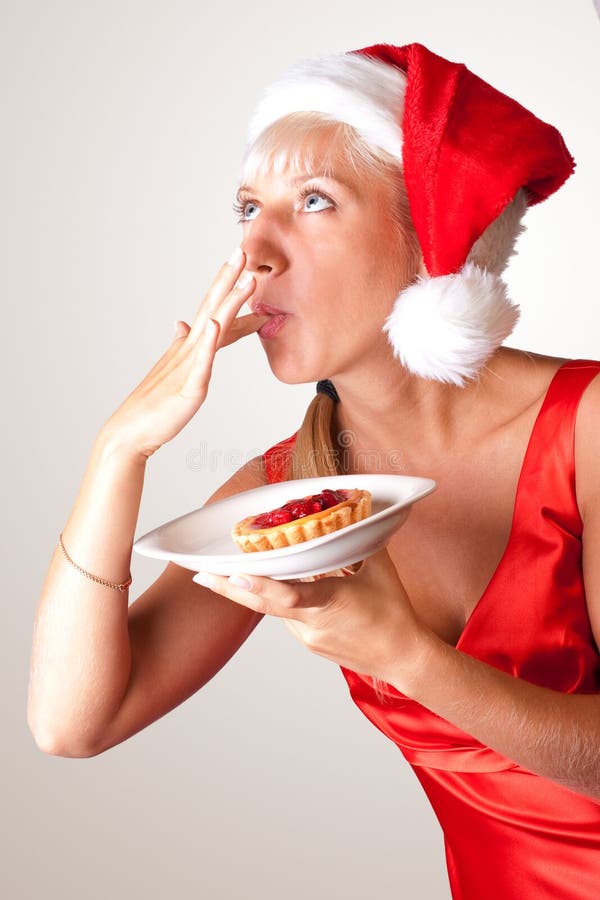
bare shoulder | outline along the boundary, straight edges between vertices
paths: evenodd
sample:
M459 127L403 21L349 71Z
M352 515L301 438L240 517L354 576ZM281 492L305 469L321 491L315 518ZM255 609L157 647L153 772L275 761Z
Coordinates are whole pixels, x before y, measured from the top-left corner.
M501 362L498 368L502 378L506 378L519 388L521 392L535 398L545 393L555 373L569 358L546 355L518 349L502 347L502 353Z
M494 404L502 409L510 422L529 421L535 410L539 409L555 374L568 358L551 356L512 348L502 347L496 358L492 369L491 392Z

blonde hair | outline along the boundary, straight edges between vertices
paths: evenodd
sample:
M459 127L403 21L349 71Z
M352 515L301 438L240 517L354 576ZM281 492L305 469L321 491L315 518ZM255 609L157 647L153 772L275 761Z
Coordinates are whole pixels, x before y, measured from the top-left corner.
M264 129L246 151L242 161L239 182L249 183L262 176L272 174L278 176L285 174L296 175L306 172L326 176L334 177L341 160L349 164L358 176L365 179L377 179L386 189L391 202L382 211L399 238L408 240L415 252L420 255L420 249L412 221L399 160L386 151L368 144L353 126L333 119L325 113L313 112L295 112L283 116ZM324 150L318 144L318 136L327 142Z

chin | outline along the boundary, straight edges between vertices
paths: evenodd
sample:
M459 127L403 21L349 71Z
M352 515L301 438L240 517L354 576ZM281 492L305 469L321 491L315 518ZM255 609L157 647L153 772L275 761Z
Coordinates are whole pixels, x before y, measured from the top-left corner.
M278 359L268 354L267 357L271 371L275 378L282 383L291 385L302 384L306 384L317 381L326 376L318 373L323 370L307 366L305 362L287 359Z

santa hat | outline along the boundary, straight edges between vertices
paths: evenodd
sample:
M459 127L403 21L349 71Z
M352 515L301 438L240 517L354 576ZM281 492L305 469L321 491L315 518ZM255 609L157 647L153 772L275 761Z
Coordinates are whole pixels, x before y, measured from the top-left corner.
M505 282L500 278L520 229L520 216L526 206L545 200L564 183L574 169L574 161L558 131L469 71L464 65L449 62L417 43L401 47L379 44L343 54L301 61L268 88L254 113L247 135L250 147L262 131L278 119L292 112L315 111L353 126L369 145L381 148L402 164L410 211L428 274L400 293L384 326L394 354L406 368L419 376L462 385L466 379L473 378L514 327L520 312L507 296Z

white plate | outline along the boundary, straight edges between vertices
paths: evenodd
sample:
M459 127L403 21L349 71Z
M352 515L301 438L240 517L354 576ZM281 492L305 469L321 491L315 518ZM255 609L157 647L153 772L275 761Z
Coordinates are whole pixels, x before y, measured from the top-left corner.
M381 549L405 520L412 504L434 490L437 484L429 478L395 475L362 474L320 477L280 482L253 489L216 502L174 519L145 534L134 542L133 549L142 555L172 561L195 572L204 571L225 575L244 573L271 577L278 580L296 579L324 573L361 561ZM234 523L250 515L256 515L278 507L294 498L317 493L325 489L356 488L368 490L372 493L372 514L365 519L327 535L288 547L245 554L234 542L230 534Z

